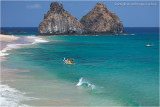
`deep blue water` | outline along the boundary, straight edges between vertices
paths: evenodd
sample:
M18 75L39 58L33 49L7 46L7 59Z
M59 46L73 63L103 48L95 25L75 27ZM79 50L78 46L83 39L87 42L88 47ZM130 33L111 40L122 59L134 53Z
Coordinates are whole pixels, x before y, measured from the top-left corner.
M16 33L10 33L11 36L12 34L15 35L23 36L28 35L36 35L38 32L38 28L36 27L2 27L1 29L5 32L14 31L21 30L19 31L23 31L26 33L20 33L14 34Z
M97 99L96 101L85 98L84 99L83 103L89 105L96 106L100 105L107 106L108 104L107 100L110 99L118 104L114 105L132 106L158 106L159 98L159 87L158 83L159 79L159 37L158 28L125 28L125 32L133 34L135 35L123 35L101 36L58 36L42 37L50 41L50 42L33 45L23 48L12 51L12 53L9 57L8 61L4 63L4 65L11 68L20 69L26 69L32 71L27 73L21 74L22 75L28 75L32 76L37 80L41 80L46 81L55 79L70 83L71 86L75 86L79 83L81 83L80 87L83 89L87 89L89 91L86 91L87 95ZM62 61L64 57L69 58L74 58L76 65L65 65ZM22 28L25 32L33 34L37 32L37 28ZM153 44L153 47L145 47L146 44ZM50 90L48 93L53 96Z
M157 27L125 27L124 30L126 33L133 34L159 34L159 28Z

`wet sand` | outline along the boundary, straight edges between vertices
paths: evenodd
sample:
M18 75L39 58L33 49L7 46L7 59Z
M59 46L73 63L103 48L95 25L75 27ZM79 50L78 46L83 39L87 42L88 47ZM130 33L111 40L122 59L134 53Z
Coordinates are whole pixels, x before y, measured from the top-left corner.
M10 71L14 71L16 70L12 70L7 68L2 67L2 62L7 61L7 57L4 56L6 55L0 55L0 77L1 83L7 79L7 80L12 78L7 78L9 77L13 77L11 75L13 74L9 74L12 72ZM14 42L14 41L19 39L19 37L10 35L6 35L0 34L0 52L1 50L0 54L2 54L2 50L6 48L7 46L7 44Z
M5 56L8 56L4 54L5 50L8 51L5 48L9 47L6 45L14 43L18 43L21 41L19 41L19 37L10 35L4 35L0 34L0 83L1 81L0 86L1 89L0 94L1 94L0 98L0 100L1 98L0 103L1 101L0 106L7 107L12 106L16 107L21 106L28 106L26 105L22 103L21 104L21 100L20 98L24 99L32 99L34 98L26 97L24 93L14 88L13 89L16 80L23 80L20 78L27 78L27 79L30 77L22 76L18 76L17 73L24 72L30 72L26 70L11 69L3 67L2 64L3 62L7 61L7 57ZM19 100L18 97L20 97ZM17 39L18 41L16 41Z
M0 34L0 51L2 51L5 47L6 49L7 44L12 43L14 41L19 39L19 37L11 35L8 35ZM1 58L0 56L0 62L6 61L4 56L1 56L0 54ZM1 70L2 70L2 69L1 68Z
M13 70L2 67L2 62L7 61L7 57L6 59L5 55L0 55L0 78L1 82L6 81L4 80L9 79L11 79L7 77L10 76L8 77L13 77L9 75L13 75L8 72L12 71L13 71ZM6 48L7 46L7 44L12 43L14 41L19 39L19 37L14 36L10 35L6 35L0 34L0 52L1 50L0 54L2 54L2 50ZM3 78L7 78L5 79Z

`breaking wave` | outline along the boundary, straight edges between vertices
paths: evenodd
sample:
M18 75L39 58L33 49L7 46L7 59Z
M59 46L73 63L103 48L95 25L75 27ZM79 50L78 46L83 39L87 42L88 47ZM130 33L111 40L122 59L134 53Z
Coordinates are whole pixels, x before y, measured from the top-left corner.
M88 88L95 89L96 88L95 85L90 83L82 77L79 79L79 81L76 86L79 86L77 87L82 86L87 86Z
M26 93L22 92L21 92L18 90L7 85L1 84L0 82L0 107L31 107L31 106L24 104L21 103L21 101L36 100L38 100L38 98L30 97L26 96ZM19 43L13 43L7 44L5 48L0 51L0 56L5 56L9 55L8 51L11 50L20 48L26 45L30 45L40 43L49 42L46 40L38 37L32 36L27 36L23 37L20 37L20 39L24 39L24 41L20 41Z
M25 96L27 94L23 92L20 92L20 91L10 87L7 85L0 84L0 106L3 107L32 107L28 105L26 105L21 103L21 101L32 100L38 100L38 98L29 97Z
M48 42L48 41L42 38L33 36L27 36L27 38L32 40L33 41L32 44L41 43Z
M14 43L10 44L7 44L6 48L4 48L4 49L0 51L0 56L6 56L10 54L6 52L13 49L17 49L22 47L22 46L35 44L40 43L50 42L46 40L39 37L31 36L27 36L24 38L28 40L26 41L28 42L19 44Z
M7 47L0 51L0 56L5 56L10 54L8 53L6 52L13 49L21 48L19 47L26 44L7 44Z

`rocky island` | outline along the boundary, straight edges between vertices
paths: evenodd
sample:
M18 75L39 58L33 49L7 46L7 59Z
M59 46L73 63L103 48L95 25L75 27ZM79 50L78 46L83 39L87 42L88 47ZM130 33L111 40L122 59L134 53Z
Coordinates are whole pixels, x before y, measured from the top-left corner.
M39 34L44 35L63 35L68 34L66 35L75 34L83 34L84 30L83 26L76 18L66 11L64 10L63 5L58 3L59 2L52 2L50 6L50 10L44 15L44 20L40 23L39 28Z
M50 5L50 10L44 15L44 19L39 25L39 31L38 35L95 35L100 34L107 35L124 34L123 25L119 18L114 13L107 9L105 4L104 3L100 4L101 3L96 3L96 4L92 10L84 16L82 18L80 21L65 10L64 11L63 5L58 3L59 2L52 2Z
M80 21L85 28L86 33L88 34L92 33L90 34L122 34L124 32L123 29L123 25L118 16L117 17L114 13L107 9L105 4L103 2L102 4L98 3L97 3L91 11L84 16L82 18Z
M4 31L0 29L0 34L6 34L19 33L27 33L25 32L20 30L12 31Z

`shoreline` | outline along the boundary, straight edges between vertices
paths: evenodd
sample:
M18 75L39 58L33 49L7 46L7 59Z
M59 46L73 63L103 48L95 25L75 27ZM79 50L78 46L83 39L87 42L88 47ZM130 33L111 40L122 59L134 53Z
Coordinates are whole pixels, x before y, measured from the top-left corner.
M23 48L24 46L29 45L33 45L39 43L49 42L49 41L39 37L37 37L34 35L18 37L18 36L0 34L0 65L1 69L0 73L4 72L5 71L5 69L11 69L9 68L2 67L2 63L5 61L7 61L7 57L5 56L7 56L11 53L9 52L8 54L8 51L15 49ZM3 72L3 69L1 68L4 68L4 70Z
M8 35L0 34L0 42L12 42L19 39L19 37L11 35Z
M17 96L17 92L19 93L18 95L22 97L25 97L22 92L21 92L13 87L7 84L14 82L14 80L15 76L18 71L19 70L14 69L10 69L2 66L2 63L6 61L7 61L7 57L5 56L10 55L6 53L7 49L7 45L12 43L19 39L19 37L11 35L4 35L0 34L0 47L1 45L0 52L0 69L1 67L0 73L1 77L0 75L0 83L1 81L0 86L1 90L0 94L1 94L0 100L1 98L1 103L0 105L3 106L9 106L11 105L18 106L20 105L15 101L14 100L14 95L15 97ZM23 104L21 105L20 106L26 106ZM20 102L19 100L18 102Z
M34 36L36 35L21 36L21 37L10 35L2 35L1 33L0 38L1 47L0 50L0 57L3 58L7 55L10 55L6 52L13 49L17 49L22 47L26 45L31 45L39 43L47 42L49 41L42 38Z
M6 58L5 55L3 53L5 53L5 48L7 48L7 45L14 42L15 40L18 40L20 38L16 36L13 36L13 35L11 36L11 35L4 35L4 34L0 34L0 56L1 58L0 58L0 64L1 62L6 61ZM1 67L2 68L2 67ZM2 70L2 69L1 70Z
M0 106L7 106L7 107L11 105L13 106L13 105L18 107L19 106L30 106L27 104L23 102L31 100L37 100L37 98L28 96L29 95L25 92L27 91L19 90L16 86L16 89L14 85L19 81L16 80L23 78L27 79L32 77L21 75L20 76L16 73L30 72L29 70L25 69L26 70L16 69L10 68L3 66L2 65L3 62L8 61L8 55L10 55L10 50L22 48L27 45L32 45L43 42L48 42L48 41L42 38L36 37L32 35L30 36L25 36L19 37L11 35L0 35L0 42L1 46L0 51L0 68L1 66L0 75L0 84L1 92L0 90L1 97L0 95L1 102ZM20 98L17 97L21 96L20 97Z

